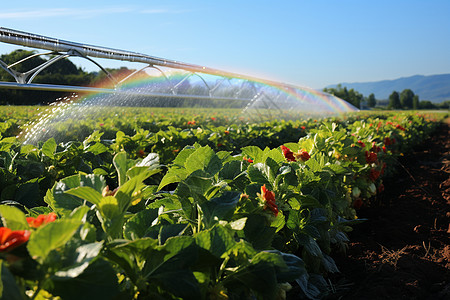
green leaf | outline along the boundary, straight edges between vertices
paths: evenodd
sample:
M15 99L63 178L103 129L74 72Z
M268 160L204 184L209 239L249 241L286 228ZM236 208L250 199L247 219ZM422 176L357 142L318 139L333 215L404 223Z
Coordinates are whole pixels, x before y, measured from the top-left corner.
M256 299L265 299L263 300L275 299L277 288L276 289L277 281L275 267L272 261L267 261L261 257L261 259L252 260L251 263L245 266L241 266L237 271L227 276L224 282L225 285L232 294L238 285L245 290L251 290L257 294ZM266 257L274 255L266 252L260 252L259 255Z
M121 209L120 211L118 200L113 196L108 196L100 198L97 207L103 217L110 220L119 215L121 215Z
M161 286L162 288L183 299L201 299L199 286L198 282L189 267L196 263L198 256L198 249L192 237L185 236L171 237L166 241L165 245L158 247L158 251L152 251L148 254L143 271L146 279Z
M161 245L165 243L166 242L168 238L178 236L190 225L188 224L178 223L180 224L172 224L162 225L159 232L158 238L159 242Z
M101 192L106 185L104 180L101 176L92 174L86 175L78 174L64 178L53 186L52 189L47 191L44 201L50 205L52 209L58 213L66 216L71 214L74 209L84 204L85 200L73 195L66 193L65 192L71 189L76 188L82 186L86 187L90 187L101 193Z
M96 143L89 146L86 150L96 155L103 154L101 153L108 152L109 148L101 143L100 142L96 142Z
M73 278L79 276L89 265L92 260L98 256L103 246L103 240L102 242L98 242L86 244L79 246L75 251L73 255L74 259L69 266L59 270L54 274L54 278L57 277L61 279L66 278Z
M210 176L212 176L219 172L222 166L222 162L212 149L208 146L206 146L198 149L188 157L185 163L185 168L191 173L198 170L202 170Z
M118 201L119 207L121 212L125 212L131 204L134 194L139 192L146 186L143 182L149 175L153 171L147 171L139 174L125 182L123 185L121 185L115 195Z
M131 167L126 173L127 178L132 178L140 175L144 173L148 175L146 176L149 177L161 171L162 170L158 169L149 170L149 167L143 166L134 166L136 167Z
M158 216L158 209L146 209L139 212L132 217L126 222L124 226L123 233L124 237L131 240L135 240L139 238L145 237L150 228L151 228L152 224Z
M126 182L126 173L128 169L127 164L126 152L119 152L114 156L113 161L114 167L115 167L118 174L119 182L118 181L120 187L121 186Z
M284 260L285 266L279 265L277 266L276 271L277 280L279 283L286 282L290 282L294 281L301 276L307 274L307 272L304 261L299 257L293 254L285 253L275 250L270 250L267 252L277 253Z
M246 157L247 159L251 159L256 163L260 163L264 162L263 153L263 152L259 147L255 146L249 146L241 148L242 155Z
M136 164L137 167L146 167L149 169L155 169L159 167L160 166L159 159L159 155L155 153L149 153L144 159Z
M173 165L184 166L187 158L193 153L196 151L195 149L186 147L180 151L175 159L174 158Z
M267 161L267 158L271 158L274 162L278 163L282 163L286 161L286 160L282 152L279 148L276 148L264 153L264 161Z
M304 246L306 251L307 251L312 255L318 257L322 257L322 251L316 241L309 235L302 233L298 233L300 234L294 234L294 236L297 241L300 245Z
M349 174L350 172L351 171L346 168L345 168L340 165L335 164L331 164L326 166L326 168L328 168L334 172L335 174L340 175Z
M268 188L272 189L272 184L269 178L271 171L269 166L265 164L261 163L257 163L249 166L247 170L250 180L261 185L266 184Z
M138 284L138 279L144 276L142 273L141 267L149 255L157 247L158 241L155 239L147 238L143 238L132 241L118 240L109 244L104 255L111 261L112 261L121 267L129 278L136 284Z
M202 231L198 233L194 236L196 241L197 245L204 249L209 251L212 254L218 258L222 257L223 254L233 247L236 242L233 237L227 229L219 225L217 225L212 228L208 230Z
M97 205L99 204L102 197L102 194L97 191L94 189L88 186L80 186L75 188L65 191L65 193L76 196L80 198L88 201L92 203L93 204Z
M57 145L54 138L50 138L50 139L46 141L43 145L41 150L44 155L52 159L54 159L54 154L56 150L57 146Z
M81 225L82 223L79 221L68 219L63 219L47 224L39 228L31 235L27 247L29 252L32 257L37 257L43 259L45 259L50 252L51 251L59 247L63 246L66 242L70 240L76 231Z
M242 174L242 170L241 169L242 161L233 160L228 162L227 162L220 171L219 175L219 179L220 178L227 180L232 180Z
M165 175L161 181L158 187L158 191L162 189L164 187L172 183L176 183L181 181L185 179L189 176L190 172L183 167L176 166L172 166Z
M14 276L5 265L3 260L0 260L0 299L15 300L21 300L25 299L25 295L22 294L19 287L16 282Z
M2 222L4 227L7 227L12 230L25 230L29 229L29 226L26 220L25 214L19 209L15 207L6 205L0 205L0 213Z
M87 206L83 205L83 206L78 207L70 214L70 218L74 220L85 221L86 215L90 210L91 209Z
M110 263L103 259L99 258L90 263L86 269L79 275L73 278L62 278L52 277L48 289L54 296L59 296L63 299L73 300L86 299L98 299L100 300L115 299L119 292L117 277L116 272L113 268Z
M276 228L269 226L265 217L261 215L252 214L254 215L249 215L244 230L245 236L247 241L251 243L255 249L259 249L263 250L271 248L272 241L275 234Z
M245 226L247 219L247 217L246 217L236 220L229 223L230 227L234 230L243 230Z
M214 224L219 220L231 220L235 210L240 198L241 193L237 192L226 191L219 197L214 198L209 201L202 203L201 205L205 222L210 228Z
M39 182L35 179L32 180L20 185L17 190L14 196L14 200L23 205L27 207L33 207L37 205L42 203L42 199L40 193L40 191Z

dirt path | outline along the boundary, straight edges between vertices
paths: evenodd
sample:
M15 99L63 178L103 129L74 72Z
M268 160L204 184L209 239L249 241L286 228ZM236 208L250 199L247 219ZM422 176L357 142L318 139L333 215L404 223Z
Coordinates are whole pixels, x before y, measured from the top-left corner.
M385 182L385 192L379 197L379 205L360 210L359 217L370 219L349 234L351 242L346 256L334 256L341 273L331 278L331 282L335 291L328 299L450 299L450 129L448 122L441 126L437 133L412 153L402 159L398 175L389 182Z

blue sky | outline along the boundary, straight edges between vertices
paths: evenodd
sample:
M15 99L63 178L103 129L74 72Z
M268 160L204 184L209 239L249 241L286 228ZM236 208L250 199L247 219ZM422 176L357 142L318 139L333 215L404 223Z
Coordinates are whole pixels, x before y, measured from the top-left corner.
M3 1L0 13L0 26L71 41L132 51L293 84L320 89L327 85L342 82L358 82L391 79L419 74L424 75L450 73L450 0L389 0L365 1L357 0L237 1L139 1L135 0L109 1L42 1ZM73 61L88 71L98 70L95 65L79 60ZM126 66L137 67L123 62L101 61L105 66L112 67ZM0 43L0 54L8 53L19 47Z

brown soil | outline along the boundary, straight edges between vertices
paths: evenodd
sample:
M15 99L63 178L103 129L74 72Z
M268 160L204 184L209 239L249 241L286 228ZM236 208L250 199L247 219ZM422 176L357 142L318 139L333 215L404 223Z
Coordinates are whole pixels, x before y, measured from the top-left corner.
M390 182L385 182L385 191L371 207L363 208L358 213L359 217L369 219L349 233L350 242L346 255L333 255L341 272L330 278L333 291L328 299L450 299L450 137L450 129L449 122L445 122L438 131L412 153L401 158L398 173Z

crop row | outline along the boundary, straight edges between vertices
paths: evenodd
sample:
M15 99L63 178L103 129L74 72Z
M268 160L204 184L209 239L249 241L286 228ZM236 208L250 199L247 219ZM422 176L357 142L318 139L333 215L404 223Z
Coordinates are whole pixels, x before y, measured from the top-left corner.
M1 199L0 212L3 227L0 231L1 296L6 299L47 298L58 296L64 299L96 298L103 299L248 299L318 298L327 293L326 275L339 270L332 258L332 252L344 249L350 227L362 221L357 218L357 208L370 203L383 189L383 180L394 173L396 159L426 138L439 124L427 116L403 114L345 118L341 120L274 122L263 124L214 124L221 116L189 118L155 130L135 128L134 135L117 130L112 139L102 139L112 125L104 126L109 120L83 140L58 143L53 137L37 145L21 145L15 137L5 137L0 142Z

